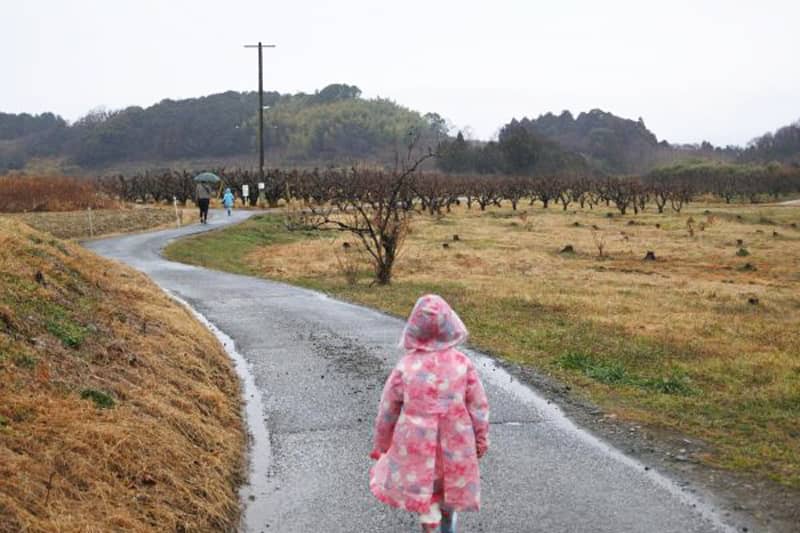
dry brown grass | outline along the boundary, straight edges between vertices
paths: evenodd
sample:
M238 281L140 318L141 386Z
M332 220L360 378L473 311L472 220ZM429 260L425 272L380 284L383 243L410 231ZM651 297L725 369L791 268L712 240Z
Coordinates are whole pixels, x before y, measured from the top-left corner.
M702 214L706 207L680 215L648 215L609 219L596 212L563 213L559 210L528 209L524 214L505 209L483 213L459 209L455 215L440 222L430 217L418 217L396 270L398 280L420 283L459 280L494 298L519 297L574 313L599 324L614 325L637 335L643 331L668 343L690 342L707 352L737 358L743 351L754 355L777 350L787 353L800 344L800 318L796 311L800 302L800 231L783 224L752 224L751 219L800 220L800 211L787 208L753 209L748 220ZM288 279L312 277L336 278L340 270L334 254L341 242L323 238L261 248L247 258L258 271ZM684 222L691 216L707 227L690 238ZM592 233L604 235L608 258L600 260ZM759 298L758 313L749 313L748 298ZM736 256L738 238L751 255L747 257ZM657 262L642 261L648 249L656 252ZM557 253L568 243L576 249L575 255ZM741 270L747 262L757 267L754 272ZM453 243L454 233L461 239Z
M94 255L73 244L61 242L13 221L0 220L0 531L224 531L236 528L238 515L237 487L240 481L244 444L238 385L231 363L217 340L183 308L169 299L142 274Z
M100 193L91 180L71 177L57 176L0 176L0 212L67 211L90 208L111 208L117 205L116 201Z
M149 230L176 226L176 215L173 207L135 206L126 208L91 210L91 228L89 218L90 214L87 210L60 212L46 212L6 214L0 216L18 220L35 229L65 239L78 239ZM192 208L179 208L179 214L182 225L196 222L199 218L197 210Z

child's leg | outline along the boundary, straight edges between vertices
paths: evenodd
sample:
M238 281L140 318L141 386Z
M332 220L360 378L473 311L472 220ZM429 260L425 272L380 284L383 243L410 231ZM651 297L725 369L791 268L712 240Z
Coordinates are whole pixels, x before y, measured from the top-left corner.
M419 519L422 526L422 532L434 532L439 526L442 519L442 514L438 503L433 503L427 513L421 513Z
M442 509L441 514L442 512L441 528L440 533L456 533L456 527L457 515L455 511Z

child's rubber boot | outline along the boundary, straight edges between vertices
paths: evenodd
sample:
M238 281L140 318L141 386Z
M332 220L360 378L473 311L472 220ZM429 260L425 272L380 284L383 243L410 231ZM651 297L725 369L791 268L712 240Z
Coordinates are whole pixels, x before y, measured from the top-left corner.
M425 533L437 533L439 530L439 523L424 523L420 526L422 526L422 532Z
M456 533L456 528L457 516L456 512L452 511L442 511L442 517L440 533Z

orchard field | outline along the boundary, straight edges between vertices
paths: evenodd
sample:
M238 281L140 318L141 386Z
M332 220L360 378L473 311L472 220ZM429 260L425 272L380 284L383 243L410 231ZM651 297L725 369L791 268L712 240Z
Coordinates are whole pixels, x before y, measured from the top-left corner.
M800 414L800 229L800 208L787 205L749 205L703 202L660 214L654 209L624 216L605 206L582 209L544 208L521 203L514 211L507 201L484 210L454 204L449 214L417 213L412 217L390 285L376 284L368 256L351 233L323 231L288 231L283 215L262 215L237 227L175 243L166 252L173 259L280 280L320 290L402 316L421 293L436 292L448 299L465 319L474 346L558 379L609 413L649 427L691 437L702 444L691 451L689 460L766 477L795 488L800 487L800 438L796 423Z

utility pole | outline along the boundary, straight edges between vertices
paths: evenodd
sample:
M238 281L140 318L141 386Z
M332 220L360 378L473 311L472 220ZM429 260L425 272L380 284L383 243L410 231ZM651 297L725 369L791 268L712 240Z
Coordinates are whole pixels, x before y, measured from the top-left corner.
M264 142L263 137L264 125L263 114L264 110L263 103L263 72L262 49L265 48L275 48L277 45L269 44L263 45L259 41L257 45L245 45L245 48L257 48L258 51L259 101L258 117L259 121L259 160L260 178L263 182L264 176Z

